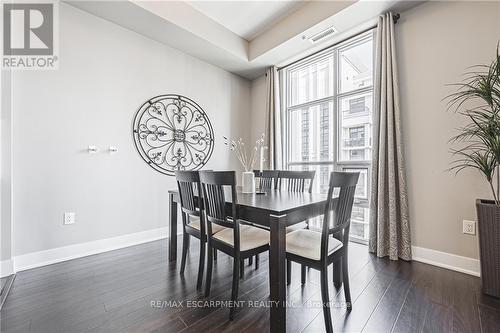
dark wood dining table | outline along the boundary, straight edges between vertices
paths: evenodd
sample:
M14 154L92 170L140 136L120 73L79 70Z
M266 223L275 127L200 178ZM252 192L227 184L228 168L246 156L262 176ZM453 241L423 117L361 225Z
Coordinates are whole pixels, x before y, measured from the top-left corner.
M286 286L285 275L286 227L290 226L323 214L326 201L326 194L281 191L277 190L270 190L263 194L245 194L238 190L239 219L270 228L270 251L269 255L270 283L270 332L275 332L286 332ZM175 261L177 257L177 205L180 201L178 190L169 190L169 261ZM230 196L226 196L229 206L230 204Z

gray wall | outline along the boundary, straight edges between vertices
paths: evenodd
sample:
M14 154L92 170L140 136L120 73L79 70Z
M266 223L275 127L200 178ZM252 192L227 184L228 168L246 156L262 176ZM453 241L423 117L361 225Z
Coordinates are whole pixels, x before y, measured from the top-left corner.
M265 75L253 80L251 84L251 136L257 139L265 132L266 116L266 79Z
M403 13L396 29L400 77L404 138L406 152L412 239L414 245L473 258L478 258L477 236L466 235L462 233L462 219L476 220L475 203L476 198L490 198L487 182L476 171L468 170L458 176L446 171L452 159L448 151L450 147L447 142L451 136L456 133L455 129L463 125L459 118L451 112L446 112L446 104L441 99L452 92L453 88L445 85L460 81L468 66L476 64L488 64L493 60L496 46L500 38L500 2L427 2L415 8Z
M236 159L223 144L222 136L248 137L250 113L250 82L239 77L65 4L60 4L60 65L58 71L26 71L13 73L13 91L14 127L13 131L14 207L13 256L74 244L158 228L166 226L168 217L168 190L176 186L173 178L159 174L140 159L133 145L131 133L131 124L135 111L145 100L158 94L177 93L190 97L203 107L211 119L215 133L215 149L207 168L216 169L240 169ZM68 226L62 224L63 212L76 212L76 224ZM86 151L87 145L97 145L102 151L90 156ZM118 153L111 155L105 151L110 144L118 147Z

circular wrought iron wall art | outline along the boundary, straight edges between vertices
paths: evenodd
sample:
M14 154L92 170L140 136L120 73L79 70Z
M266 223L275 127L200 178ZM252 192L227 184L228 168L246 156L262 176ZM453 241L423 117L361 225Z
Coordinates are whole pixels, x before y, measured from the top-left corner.
M133 124L133 134L135 146L143 160L154 169L166 175L174 175L175 170L197 170L203 167L211 157L214 147L214 134L212 126L208 117L201 107L191 99L180 95L169 94L154 97L143 104L136 113Z

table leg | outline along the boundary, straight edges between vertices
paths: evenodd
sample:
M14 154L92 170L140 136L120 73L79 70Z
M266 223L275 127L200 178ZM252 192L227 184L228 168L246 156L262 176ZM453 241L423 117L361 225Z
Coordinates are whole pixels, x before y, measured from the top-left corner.
M169 262L176 261L177 251L177 204L174 200L174 195L169 193Z
M286 246L286 215L277 216L273 215L270 215L270 253L269 258L270 280L270 298L271 302L270 315L270 331L274 333L286 331L286 295L285 272Z

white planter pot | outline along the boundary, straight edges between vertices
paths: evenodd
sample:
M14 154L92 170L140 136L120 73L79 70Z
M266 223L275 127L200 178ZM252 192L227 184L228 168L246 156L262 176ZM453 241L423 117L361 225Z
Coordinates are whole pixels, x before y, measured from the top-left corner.
M255 191L255 177L253 172L243 172L242 175L242 193L254 193Z

